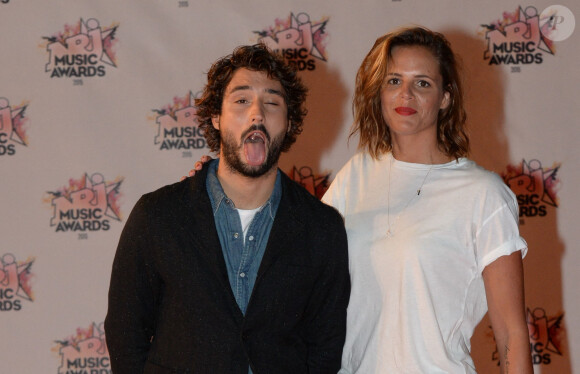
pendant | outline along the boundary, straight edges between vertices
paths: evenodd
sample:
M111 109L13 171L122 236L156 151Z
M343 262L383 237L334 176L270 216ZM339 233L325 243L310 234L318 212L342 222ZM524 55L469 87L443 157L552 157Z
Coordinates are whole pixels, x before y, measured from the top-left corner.
M391 238L393 235L390 228L389 228L386 233L387 238Z

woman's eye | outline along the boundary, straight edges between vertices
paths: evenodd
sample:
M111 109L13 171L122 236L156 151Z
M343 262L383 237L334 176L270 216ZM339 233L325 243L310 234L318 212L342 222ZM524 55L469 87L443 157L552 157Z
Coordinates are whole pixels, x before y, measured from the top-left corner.
M392 78L387 81L387 83L390 85L396 85L400 83L400 80L397 78Z
M237 103L244 104L249 102L245 99L239 99L235 101Z
M422 80L417 82L418 86L423 87L429 87L431 86L429 82Z

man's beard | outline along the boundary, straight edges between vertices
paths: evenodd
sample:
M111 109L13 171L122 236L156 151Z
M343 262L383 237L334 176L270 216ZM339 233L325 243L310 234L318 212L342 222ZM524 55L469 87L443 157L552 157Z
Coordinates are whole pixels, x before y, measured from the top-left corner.
M247 177L254 178L262 176L272 170L277 163L280 157L282 144L286 135L284 132L272 140L266 128L262 125L253 125L241 135L241 137L239 145L231 134L222 134L221 143L221 149L226 163L229 170ZM240 154L244 152L244 141L249 133L257 130L263 132L270 143L265 160L261 165L255 166L248 165L241 159Z

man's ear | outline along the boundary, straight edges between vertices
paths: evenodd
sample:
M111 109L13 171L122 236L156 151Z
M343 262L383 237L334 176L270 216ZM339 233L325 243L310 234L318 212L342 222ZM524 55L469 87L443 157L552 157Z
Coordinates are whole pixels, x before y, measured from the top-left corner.
M211 119L214 128L219 131L219 124L220 116L218 115L212 115Z

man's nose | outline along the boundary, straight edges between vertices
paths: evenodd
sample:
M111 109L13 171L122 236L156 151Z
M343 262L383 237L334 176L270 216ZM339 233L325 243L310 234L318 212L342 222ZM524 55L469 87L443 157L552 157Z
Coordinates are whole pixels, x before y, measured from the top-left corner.
M264 117L264 109L262 103L261 103L257 101L252 104L250 115L251 121L253 123L263 123Z

